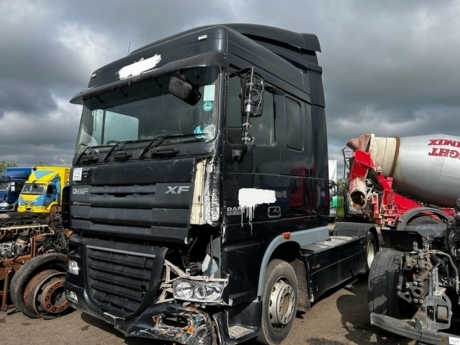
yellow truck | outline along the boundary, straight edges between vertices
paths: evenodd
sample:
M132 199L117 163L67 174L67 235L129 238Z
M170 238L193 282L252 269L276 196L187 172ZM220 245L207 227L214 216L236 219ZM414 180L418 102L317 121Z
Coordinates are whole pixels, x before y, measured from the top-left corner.
M61 204L62 190L65 186L69 178L70 168L61 166L36 166L33 170L28 179L24 185L19 197L18 205L18 211L21 212L45 213L49 214L53 206L60 206Z

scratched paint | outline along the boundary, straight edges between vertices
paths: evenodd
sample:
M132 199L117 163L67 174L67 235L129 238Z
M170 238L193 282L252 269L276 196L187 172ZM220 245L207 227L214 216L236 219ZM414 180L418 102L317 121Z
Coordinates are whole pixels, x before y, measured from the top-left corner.
M146 71L153 69L161 60L161 55L157 54L147 59L142 59L134 63L121 68L118 72L119 79L125 79L132 76L136 76L141 74Z
M276 196L274 190L269 190L249 188L244 188L239 190L238 198L241 211L241 224L243 227L243 217L244 215L249 218L249 222L252 231L252 220L254 215L254 211L256 206L262 204L268 204L276 202Z

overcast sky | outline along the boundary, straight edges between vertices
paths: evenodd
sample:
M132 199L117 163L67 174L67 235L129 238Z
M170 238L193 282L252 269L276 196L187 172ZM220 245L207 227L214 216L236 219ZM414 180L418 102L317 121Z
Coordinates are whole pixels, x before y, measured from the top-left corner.
M37 163L70 165L82 107L68 103L75 94L86 87L91 73L96 69L127 54L128 49L132 50L163 37L200 25L217 23L240 22L277 26L290 30L317 34L322 50L318 60L323 69L329 142L329 159L339 159L339 175L342 175L342 149L349 139L365 133L374 133L378 136L410 136L428 134L460 135L460 1L397 0L393 1L349 0L293 0L277 1L255 0L166 0L73 0L0 0L0 160L23 166Z

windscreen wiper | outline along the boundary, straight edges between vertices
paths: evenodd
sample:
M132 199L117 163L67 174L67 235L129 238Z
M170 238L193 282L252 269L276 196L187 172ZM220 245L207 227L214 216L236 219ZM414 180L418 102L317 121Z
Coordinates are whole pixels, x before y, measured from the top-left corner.
M199 139L194 133L188 134L175 133L173 134L162 134L157 136L153 138L150 144L143 149L139 156L139 159L142 159L150 148L158 146L162 144L165 140L173 138L181 138L193 137ZM175 154L179 152L179 151L175 149L174 150L168 149L170 150L160 150L152 151L152 154Z
M129 159L132 155L132 151L123 151L122 149L123 147L115 152L114 151L121 143L123 146L136 143L149 142L153 139L137 139L135 140L130 140L120 141L115 144L106 154L104 158L104 162L107 162L108 158L112 155L113 159ZM151 145L149 144L148 143L147 147Z

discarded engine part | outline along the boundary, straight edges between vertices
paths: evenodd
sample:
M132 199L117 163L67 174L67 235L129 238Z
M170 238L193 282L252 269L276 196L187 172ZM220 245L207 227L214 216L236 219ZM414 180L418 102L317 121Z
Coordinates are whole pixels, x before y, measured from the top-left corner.
M9 296L10 284L17 273L29 260L42 255L57 253L67 253L67 242L72 232L59 226L60 222L60 208L53 208L50 216L16 212L5 214L0 218L0 310L5 311L14 305L14 298ZM47 317L47 314L54 315L54 311L49 312L45 306L41 312L43 302L39 302L38 308L31 304L29 316L34 317L31 315ZM48 261L43 267L38 267L34 274L37 274L44 270L48 269L47 265L54 265ZM57 271L62 277L62 272L65 272L65 265ZM57 295L50 296L56 300L52 304L56 306ZM45 278L45 282L41 282L40 286L48 284ZM29 280L33 277L27 276ZM40 311L38 314L35 309ZM60 309L61 305L56 308Z
M8 218L0 218L0 242L8 240L16 239L21 233L28 233L29 237L38 234L43 233L47 233L52 232L48 224L49 220L48 216L39 215L35 215L16 213L10 213Z

